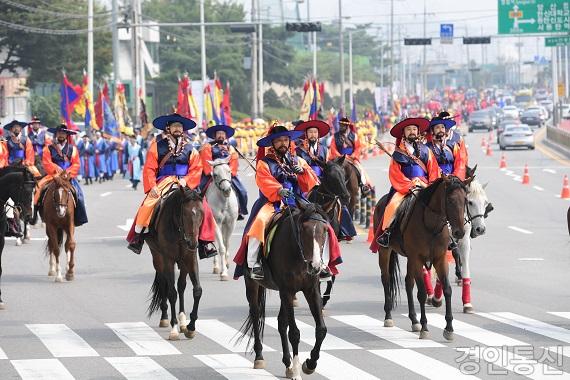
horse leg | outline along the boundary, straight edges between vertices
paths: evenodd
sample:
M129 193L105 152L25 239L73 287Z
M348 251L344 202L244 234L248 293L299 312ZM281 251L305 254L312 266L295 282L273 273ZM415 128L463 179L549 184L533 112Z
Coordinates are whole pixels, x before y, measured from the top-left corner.
M423 275L422 270L423 264L421 260L417 259L414 265L408 265L408 270L411 276L414 276L418 288L417 295L417 299L420 305L420 310L421 314L420 318L421 328L419 338L422 339L427 339L429 336L429 331L427 325L427 318L425 309L426 305L425 305L427 298L427 293L425 285L423 279ZM411 263L412 259L407 258Z
M422 329L417 319L417 315L415 309L413 293L414 285L415 281L409 266L410 260L408 262L408 267L407 272L405 278L405 283L407 298L409 313L409 318L412 324L412 332L418 332Z
M255 353L254 369L261 369L265 368L265 363L262 352L263 347L261 335L262 331L261 327L264 326L265 306L265 290L261 288L261 286L254 281L246 277L245 281L246 289L246 295L249 306L248 324L251 324L251 328L254 336L254 344L253 348Z
M454 259L455 265L455 270L456 282L459 286L460 285L462 281L462 269L463 263L458 248L452 250L452 255Z
M158 326L164 328L169 326L168 308L168 304L167 297L162 297L161 300L160 304L161 314L161 318Z
M29 243L31 239L31 233L28 222L24 222L23 243Z
M470 259L471 243L470 232L466 228L465 236L459 241L458 248L462 264L461 272L462 278L462 293L463 313L473 313L473 307L471 303L471 291Z
M163 273L167 283L167 287L168 301L170 305L171 313L170 326L171 324L171 331L169 335L169 340L179 340L179 334L178 321L176 315L176 311L177 293L175 285L175 281L174 264L171 260L167 259L165 263L165 269Z
M332 291L332 290L336 277L334 274L331 278L331 280L327 281L327 283L325 291L323 295L322 300L323 308L324 308L330 299L330 298Z
M287 339L288 323L288 318L287 311L282 302L278 316L278 331L280 335L282 346L282 350L283 354L282 361L286 368L289 368L291 365L291 359L289 347L289 343Z
M223 226L223 220L221 220L222 226L218 228L219 232L219 237L215 238L220 242L219 246L223 249L218 250L220 261L219 270L220 268L220 281L228 281L229 279L227 269L227 264L228 254L227 252L228 248L224 233Z
M292 348L293 354L292 362L286 369L286 377L293 380L301 380L301 366L298 354L298 350L300 339L300 331L297 326L295 321L293 303L294 292L280 291L281 307L285 309L288 320L288 337Z
M446 309L445 314L446 326L443 333L444 338L449 341L452 341L454 337L453 331L452 320L453 322L451 299L452 291L451 286L449 281L448 268L449 270L446 256L445 254L437 258L435 263L434 263L438 277L442 285L445 299L445 303Z
M224 239L225 253L225 260L226 266L225 270L229 270L230 266L229 249L230 239L235 227L235 219L231 218L230 217L230 221L223 225L222 228L223 235Z
M322 312L322 300L318 283L310 289L303 292L308 303L315 322L315 344L311 352L311 357L304 362L302 366L302 369L305 374L311 374L315 371L320 354L321 346L326 336L327 331Z
M1 232L0 233L0 282L1 284L2 268L2 254L4 247L5 243L5 239L3 231ZM5 306L2 300L1 293L1 287L0 290L0 310L3 310ZM0 221L0 228L2 228L2 224Z
M387 249L379 249L378 254L379 265L381 272L381 279L383 286L385 299L384 308L385 313L384 326L387 327L393 327L394 323L392 319L391 313L393 306L393 301L390 292L390 288L389 281L390 283L389 263L391 250Z
M213 274L219 274L223 272L224 258L225 247L223 241L221 230L219 225L221 221L216 220L215 233L216 244L218 249L218 255L214 257L214 265Z
M185 332L185 336L190 339L194 338L196 333L196 327L195 325L198 318L198 309L200 301L202 294L202 288L200 284L199 277L199 271L197 259L197 253L195 250L194 252L185 254L188 258L185 263L186 267L186 270L189 274L189 276L193 286L193 307L190 316L190 321L187 326L187 332Z
M61 242L63 238L63 230L56 227L51 227L52 232L51 238L49 238L50 252L54 256L55 276L55 282L62 282L63 278L61 273L60 262L60 258Z
M187 330L187 320L185 312L185 305L184 296L185 290L187 283L187 278L186 278L188 274L184 266L185 265L179 265L180 271L178 278L177 284L177 288L179 300L179 306L178 323L180 327L181 332L185 333Z
M75 260L74 256L76 244L74 237L74 227L73 223L71 223L67 232L66 233L66 238L65 249L67 257L67 270L65 278L68 282L74 280L74 274Z

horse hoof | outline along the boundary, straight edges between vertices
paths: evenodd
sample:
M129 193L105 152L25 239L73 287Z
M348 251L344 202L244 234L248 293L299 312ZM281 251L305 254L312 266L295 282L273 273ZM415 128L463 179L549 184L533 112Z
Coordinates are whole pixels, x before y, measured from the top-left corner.
M448 341L453 341L454 339L454 333L453 331L449 331L444 329L443 334L444 338Z
M432 301L432 305L433 307L438 308L442 306L442 299L440 299L438 300L434 297Z
M187 329L184 333L185 337L189 339L193 339L196 335L196 331L194 330L189 330Z
M303 373L307 374L308 375L313 374L315 371L315 369L312 369L308 368L307 363L307 361L305 361L302 365L302 369Z
M468 304L463 305L463 312L467 314L473 314L474 312L473 306L470 303Z
M220 272L219 268L215 267L217 268L213 268L213 272L211 273L215 274L219 274Z
M290 368L286 368L286 370L285 377L289 379L293 379L293 369L291 366Z
M420 331L419 339L428 339L429 337L429 331L422 330L424 331Z
M227 281L229 280L229 276L227 275L221 275L220 277L220 281Z
M20 246L22 245L22 241L21 238L17 238L16 241L16 246Z
M60 274L59 276L56 276L55 281L56 283L60 283L63 282L63 278Z
M0 310L5 310L5 304L2 302L0 302Z
M264 369L265 367L265 361L262 359L258 360L255 360L254 363L254 369Z
M66 278L67 281L73 281L74 279L74 274L66 274L65 278Z
M174 332L171 332L169 335L168 340L175 341L179 340L179 334Z
M394 327L394 323L392 319L388 319L384 320L384 327Z
M161 319L159 325L159 327L163 328L168 327L169 327L170 323L168 319Z
M180 330L182 333L186 333L188 330L186 325L180 325Z
M48 272L48 276L51 277L55 276L56 275L56 271L54 270L49 270Z
M412 325L412 332L420 332L421 330L421 324L419 323L415 323L413 324Z
M433 296L428 296L426 300L426 305L432 305L433 303Z

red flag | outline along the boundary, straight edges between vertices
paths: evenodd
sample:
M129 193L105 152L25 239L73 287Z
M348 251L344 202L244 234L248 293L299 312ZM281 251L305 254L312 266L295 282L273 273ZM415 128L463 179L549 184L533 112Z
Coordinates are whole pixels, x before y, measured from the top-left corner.
M223 110L226 124L229 125L232 125L231 106L230 85L228 81L226 84L226 91L225 89L222 105Z
M189 79L187 75L184 75L182 79L179 82L178 90L177 109L177 113L184 117L190 118L192 117L188 100L189 91L188 93L189 83Z
M97 124L100 130L101 129L102 129L104 125L104 119L103 104L105 99L108 103L109 101L109 91L107 83L105 82L103 89L99 91L98 99L97 100L95 104L95 115Z

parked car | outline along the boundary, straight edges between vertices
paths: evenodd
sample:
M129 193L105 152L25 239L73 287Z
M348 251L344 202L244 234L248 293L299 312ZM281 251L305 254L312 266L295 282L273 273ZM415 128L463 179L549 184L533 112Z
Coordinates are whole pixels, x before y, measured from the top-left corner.
M546 119L546 115L544 115L541 109L536 107L532 107L525 110L521 116L521 122L528 125L542 127Z
M534 135L529 125L523 124L513 125L506 126L504 131L501 135L499 141L499 146L502 151L509 147L526 147L531 150L535 149Z
M469 132L473 132L476 129L484 129L492 132L494 120L491 115L488 111L484 110L479 110L474 112L470 115L469 122Z
M505 119L510 117L512 119L518 119L520 115L519 110L516 106L505 106L503 109L503 116Z
M509 118L511 117L504 119L499 125L497 129L497 144L501 143L500 142L500 137L501 135L504 131L506 127L511 126L516 126L521 124L519 119L517 118Z

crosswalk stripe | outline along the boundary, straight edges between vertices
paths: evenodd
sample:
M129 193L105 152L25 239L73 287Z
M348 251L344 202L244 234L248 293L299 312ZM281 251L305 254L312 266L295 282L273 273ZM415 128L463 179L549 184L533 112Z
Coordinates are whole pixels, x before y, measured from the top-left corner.
M86 357L99 356L99 354L84 340L72 330L63 324L26 324L27 328L38 337L41 341L53 355L55 357Z
M380 379L356 367L345 361L326 352L321 351L316 370L317 373L331 380L344 380L348 379L369 380L378 380ZM301 359L311 356L309 352L300 352L299 355Z
M152 359L148 357L108 357L104 359L109 363L128 380L152 380L156 379L167 380L175 380L177 379Z
M5 353L2 349L1 347L0 349L0 360L5 359L7 359L7 355Z
M224 323L214 319L208 320L198 320L196 330L202 335L215 342L231 352L238 353L243 353L248 351L247 345L248 341L247 337L241 340L237 339L241 334L239 331ZM263 351L270 352L276 351L273 348L263 345Z
M444 345L428 339L424 340L420 340L418 335L404 330L397 327L384 327L383 322L365 315L339 315L330 317L334 319L385 340L404 348L423 348L444 347Z
M73 380L74 378L71 374L58 359L33 359L31 360L12 360L11 362L14 367L22 379L23 380L51 380L55 379L62 380Z
M112 329L115 334L137 354L135 355L144 356L177 355L182 353L175 348L175 347L166 341L149 326L143 322L126 322L124 323L106 323L106 326Z
M321 349L324 350L332 350L355 349L362 349L358 346L328 333L327 333L326 337L322 344ZM296 319L296 324L300 331L301 341L313 347L315 343L315 331L314 327ZM276 317L272 317L270 318L266 318L266 324L275 329L278 329L278 322Z
M195 355L193 356L229 380L257 380L278 379L264 369L253 369L253 364L238 354L220 354L218 355Z
M497 347L504 346L524 346L529 344L501 334L473 325L454 319L453 321L454 333L487 346ZM427 313L426 316L428 320L428 324L432 325L440 329L444 329L447 324L443 315L434 313Z
M478 315L525 330L554 339L568 343L570 343L570 331L566 329L540 321L509 312L496 312L494 313L478 313Z
M386 349L382 350L370 350L369 352L393 362L409 370L429 379L476 379L477 377L463 374L459 369L420 353L409 349Z
M562 318L569 319L570 319L570 312L548 312L548 314L554 315Z

